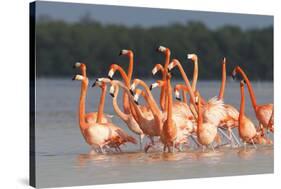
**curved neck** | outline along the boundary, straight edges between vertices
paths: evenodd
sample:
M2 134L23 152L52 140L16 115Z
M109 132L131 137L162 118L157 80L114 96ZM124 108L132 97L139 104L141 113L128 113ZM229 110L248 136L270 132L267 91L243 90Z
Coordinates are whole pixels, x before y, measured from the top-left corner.
M239 129L241 124L240 123L242 122L244 115L245 102L244 91L244 86L242 85L240 85L241 99L240 109L239 116Z
M130 85L130 84L128 76L124 70L123 68L118 65L115 65L115 70L116 68L117 72L118 70L121 76L124 81L125 84L128 88Z
M225 87L226 83L226 63L223 63L222 66L222 75L221 86L218 98L219 100L223 100L224 96Z
M194 69L193 73L192 88L193 92L195 92L196 88L196 86L198 78L198 61L197 58L194 62Z
M116 85L115 91L113 99L112 103L113 101L113 106L114 110L119 117L124 121L126 121L124 122L128 121L129 117L129 115L128 115L121 111L121 110L118 105L117 98L119 91L119 86Z
M160 117L161 116L161 112L157 105L157 104L149 88L146 84L146 83L141 80L139 80L139 84L145 89L147 96L147 100L146 98L148 105L149 105L152 112L154 116Z
M85 121L85 103L87 90L88 84L86 79L84 79L83 81L82 79L81 86L80 98L78 111L79 113L79 121L80 129L83 130L88 128L89 126Z
M133 61L134 57L133 52L130 51L129 54L129 65L127 73L128 79L130 84L131 81L133 72L134 60Z
M256 111L257 104L256 100L255 95L250 82L247 76L242 69L238 66L237 68L236 66L236 71L240 73L245 81L247 85L250 96L250 97L252 104L253 107Z
M102 120L104 108L105 100L106 90L107 86L105 85L103 86L102 87L102 94L101 92L100 102L98 107L97 120L96 122L98 123L102 123Z
M194 94L189 81L179 61L175 61L177 67L178 67L181 74L184 80L187 87L188 92L190 96L192 104L195 106L195 99Z

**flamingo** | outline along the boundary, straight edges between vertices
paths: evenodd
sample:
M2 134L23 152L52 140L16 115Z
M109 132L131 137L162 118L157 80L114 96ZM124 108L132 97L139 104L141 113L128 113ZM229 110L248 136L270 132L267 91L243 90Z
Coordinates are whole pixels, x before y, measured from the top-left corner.
M141 151L143 147L142 146L143 139L145 135L144 133L137 122L134 118L132 114L133 113L127 113L127 114L123 112L122 111L119 107L118 105L117 98L119 91L119 86L123 89L127 87L121 82L116 80L110 80L107 78L99 78L95 80L99 82L109 83L111 84L110 91L110 95L113 97L112 100L114 110L119 117L125 122L130 130L136 134L139 135L140 145L140 149ZM129 95L129 99L130 101L130 97Z
M85 120L87 123L96 122L97 118L97 114L99 113L96 112L90 112L85 115ZM80 68L82 76L85 77L87 77L86 70L86 64L78 62L76 62L73 66L73 68ZM102 117L102 122L105 123L112 122L111 118L112 116L107 114L103 114ZM104 91L102 91L102 96L105 96L106 94L106 92Z
M77 80L81 81L81 89L80 100L78 109L79 113L79 123L80 129L85 140L96 152L104 153L104 147L113 147L120 150L120 145L124 144L128 142L135 144L137 143L135 139L129 135L120 128L112 123L103 123L102 121L103 107L100 103L97 119L95 123L87 123L85 120L85 101L87 92L88 82L88 78L84 76L80 75L75 75L72 80ZM104 88L107 86L103 85L100 87ZM103 99L100 100L103 101ZM105 97L100 97L103 98Z
M192 140L197 144L198 144L196 140L194 138L192 134L196 129L196 127L194 124L194 116L188 116L185 114L177 113L179 112L175 111L174 110L175 107L173 101L172 104L172 119L175 121L178 132L177 133L177 138L175 142L176 147L179 147L179 150L182 150L182 144L187 143L187 136L191 136ZM156 87L162 87L167 85L167 81L166 81L159 80L152 84L151 83L150 89L152 89ZM167 98L165 103L167 106L166 108L165 106L165 110L163 113L163 119L166 120L168 115L168 98ZM192 111L191 113L190 109L188 114L192 115Z
M226 116L221 120L220 127L227 129L228 133L228 137L227 137L232 144L233 144L232 135L238 145L240 144L240 142L232 131L233 128L237 128L238 126L238 121L239 113L237 109L231 105L229 104L224 104L224 105L226 112ZM224 56L222 63L222 76L221 85L218 97L219 100L223 100L224 98L224 94L226 82L226 59Z
M212 144L215 139L217 135L217 125L212 122L211 122L208 120L204 119L203 115L202 106L200 102L201 101L200 94L197 90L196 93L196 102L198 110L197 130L197 135L198 141L201 145L206 146L211 145L214 152L214 148ZM204 148L203 146L203 150L204 152Z
M168 97L167 107L168 105L167 114L167 118L163 124L163 129L160 138L164 145L164 149L163 150L165 153L166 149L167 148L168 148L168 152L171 152L170 146L171 148L172 146L172 153L174 150L177 137L177 132L179 132L177 129L176 123L175 122L172 118L172 106L173 102L172 95L172 90L170 81L171 77L169 73L166 77L167 84L165 93Z
M254 92L250 82L247 76L243 70L238 66L233 70L232 75L232 77L235 78L237 73L241 74L241 75L246 83L248 88L248 91L250 95L251 103L252 101L252 106L255 112L256 118L257 118L259 122L259 126L262 132L262 135L264 135L264 127L272 132L274 131L273 118L273 104L268 104L258 105L256 100Z
M251 120L247 118L244 114L245 109L245 105L244 86L244 81L243 79L240 83L240 87L241 99L239 117L239 122L238 129L240 138L244 141L244 146L246 149L246 143L247 143L251 142L254 146L256 148L255 144L253 139L256 138L257 134L257 132L255 126Z

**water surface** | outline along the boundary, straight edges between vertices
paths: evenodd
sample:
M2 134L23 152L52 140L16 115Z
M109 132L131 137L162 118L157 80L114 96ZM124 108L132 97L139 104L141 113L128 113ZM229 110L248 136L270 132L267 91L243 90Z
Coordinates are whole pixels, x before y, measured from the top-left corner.
M50 187L80 185L100 184L111 183L179 179L202 177L225 176L233 175L248 174L273 173L273 146L258 146L257 150L250 147L245 150L243 148L231 149L226 147L218 149L214 152L188 149L187 151L173 154L159 152L155 151L147 154L138 151L138 145L133 145L129 144L122 147L124 152L120 154L113 154L101 155L91 154L90 148L85 142L79 130L77 114L80 91L80 82L69 79L37 79L36 84L36 181L38 187ZM269 82L256 82L252 84L259 104L273 102L273 84ZM228 103L238 108L240 104L239 82L228 82L225 95L225 103ZM202 96L208 99L218 94L220 83L215 81L209 82L199 81L198 86ZM96 111L100 95L100 88L89 88L86 105L87 112ZM106 98L105 112L114 115L113 122L124 129L130 134L137 137L137 136L127 129L126 125L116 116L112 107L112 98L108 94ZM246 101L246 114L256 123L253 110L248 95ZM159 90L154 90L154 95L158 100L159 94ZM154 81L150 80L145 82L150 84ZM174 81L174 83L182 83L182 81ZM121 102L121 95L119 95L119 102ZM94 81L90 79L90 85Z

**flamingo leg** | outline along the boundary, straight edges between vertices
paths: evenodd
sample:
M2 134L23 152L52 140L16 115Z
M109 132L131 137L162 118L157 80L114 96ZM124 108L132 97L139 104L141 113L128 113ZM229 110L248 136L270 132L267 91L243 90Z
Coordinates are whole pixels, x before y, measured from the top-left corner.
M226 138L230 141L231 141L231 137L230 139L229 136L220 128L218 128L218 131Z
M142 151L143 147L143 141L144 135L140 134L142 135L139 135L140 139L139 137L140 143L140 151Z
M236 136L232 131L231 133L238 146L241 146L240 142Z
M174 153L175 145L175 141L173 141L172 144L172 153Z
M255 149L257 149L257 148L252 138L251 141Z
M191 136L191 138L197 146L199 148L201 146L198 141L197 141L193 135L189 135Z
M213 144L212 142L211 144L210 144L213 151L214 153L215 151Z

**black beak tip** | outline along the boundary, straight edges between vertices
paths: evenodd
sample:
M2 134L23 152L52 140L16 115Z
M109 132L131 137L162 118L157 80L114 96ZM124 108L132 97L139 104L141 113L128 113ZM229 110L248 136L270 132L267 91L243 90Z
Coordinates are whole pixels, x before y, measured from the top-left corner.
M176 97L176 100L181 101L181 98Z
M75 80L75 76L74 77L73 75L72 80Z
M109 76L107 77L111 80L113 80L113 78Z
M120 57L122 55L122 51L120 51L119 54Z
M157 52L159 52L159 48L158 47L154 50Z
M134 101L136 105L139 105L138 101Z
M92 86L93 87L95 87L96 83L96 81L95 81Z
M74 69L77 67L74 65L71 67Z
M231 75L233 80L237 79L235 78L237 77L233 74Z
M112 93L109 94L113 97L114 97L114 94Z
M134 93L130 88L130 91L131 95L134 95Z
M151 92L152 88L153 89L151 84L149 88Z

